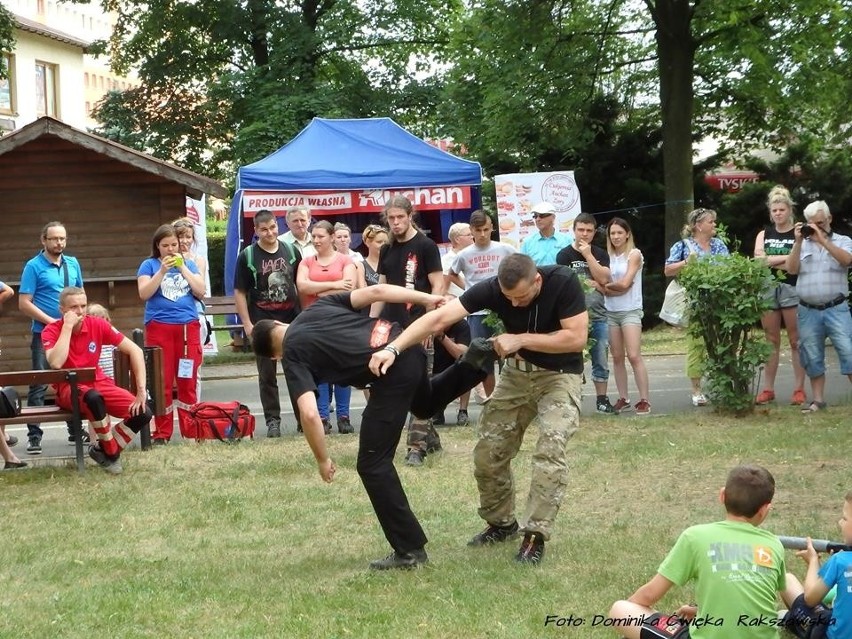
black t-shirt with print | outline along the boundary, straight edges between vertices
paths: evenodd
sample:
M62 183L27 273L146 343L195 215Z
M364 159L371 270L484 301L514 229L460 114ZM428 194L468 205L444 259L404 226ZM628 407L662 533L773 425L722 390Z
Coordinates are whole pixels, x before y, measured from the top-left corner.
M270 319L289 323L299 314L300 306L295 283L297 269L300 261L300 254L298 250L279 241L276 252L268 252L256 243L242 251L238 257L235 273L234 288L243 292L247 295L248 310L251 321L255 323L262 319ZM254 272L249 267L248 257L251 252Z
M288 326L284 341L283 368L289 392L294 404L297 398L307 392L316 392L318 381L363 388L377 378L367 369L372 354L400 334L402 329L396 324L383 319L369 318L352 308L350 298L351 292L335 294L320 298L302 313Z
M459 300L468 313L489 309L495 312L504 323L507 333L516 334L529 333L546 334L561 330L561 320L578 315L586 310L584 291L577 276L569 267L558 265L537 267L542 279L540 294L526 307L516 307L503 295L496 277L478 283L463 293ZM521 348L519 355L532 364L549 370L580 374L583 370L582 353L544 353Z
M408 242L393 242L382 247L379 260L378 273L385 276L387 283L431 294L432 288L427 275L436 272L443 273L439 251L436 244L419 230ZM402 326L406 326L425 313L425 308L417 305L385 303L381 316L387 320L397 322Z

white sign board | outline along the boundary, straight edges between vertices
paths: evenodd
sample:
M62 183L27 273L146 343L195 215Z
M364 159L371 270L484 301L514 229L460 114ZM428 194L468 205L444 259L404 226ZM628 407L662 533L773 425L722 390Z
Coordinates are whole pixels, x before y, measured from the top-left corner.
M501 240L518 248L527 236L537 232L531 209L540 202L550 202L556 210L556 230L565 233L571 233L574 219L581 211L580 193L575 181L573 171L497 175L495 181L499 231Z

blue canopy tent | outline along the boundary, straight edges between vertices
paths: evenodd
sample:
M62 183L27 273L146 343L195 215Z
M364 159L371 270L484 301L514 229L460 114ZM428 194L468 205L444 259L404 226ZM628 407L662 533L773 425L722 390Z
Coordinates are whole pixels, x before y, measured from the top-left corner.
M236 189L228 222L225 259L225 289L228 294L233 294L233 276L237 256L244 245L252 240L254 213L262 207L277 213L282 231L287 228L282 215L291 206L304 203L312 209L314 220L342 214L355 232L367 225L367 217L376 219L383 203L392 195L402 193L411 198L434 239L441 242L452 222L468 220L471 211L481 206L481 168L479 163L462 159L445 152L412 135L389 118L361 119L332 119L316 118L291 141L266 158L238 169ZM352 223L353 215L364 220L362 224Z

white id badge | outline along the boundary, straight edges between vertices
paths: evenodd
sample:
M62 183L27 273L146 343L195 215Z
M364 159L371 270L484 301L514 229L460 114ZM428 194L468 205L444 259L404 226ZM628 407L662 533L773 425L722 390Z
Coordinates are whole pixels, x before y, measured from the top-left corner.
M191 379L193 376L194 361L191 359L182 358L179 361L177 376L182 379Z

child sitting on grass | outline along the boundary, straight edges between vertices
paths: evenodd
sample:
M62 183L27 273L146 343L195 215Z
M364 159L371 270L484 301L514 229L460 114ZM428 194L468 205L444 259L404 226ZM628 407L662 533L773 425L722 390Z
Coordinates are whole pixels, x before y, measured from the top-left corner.
M804 585L804 600L807 605L817 605L834 585L838 588L831 612L831 619L827 626L826 636L830 639L846 639L852 636L852 551L843 551L830 556L824 565L820 567L819 557L809 538L807 550L798 551L797 555L807 563L807 572ZM846 545L852 545L852 492L848 492L845 497L839 524L843 541Z
M609 613L611 627L627 639L726 639L747 637L751 639L779 639L778 628L794 624L778 617L775 595L780 592L784 601L791 606L802 589L796 578L786 574L783 546L775 535L759 527L768 516L776 483L769 471L759 466L743 465L731 470L718 496L726 511L726 520L689 527L684 531L660 566L656 575L626 600L615 602ZM676 584L681 586L694 581L697 604L681 606L674 614L659 613L651 608Z

